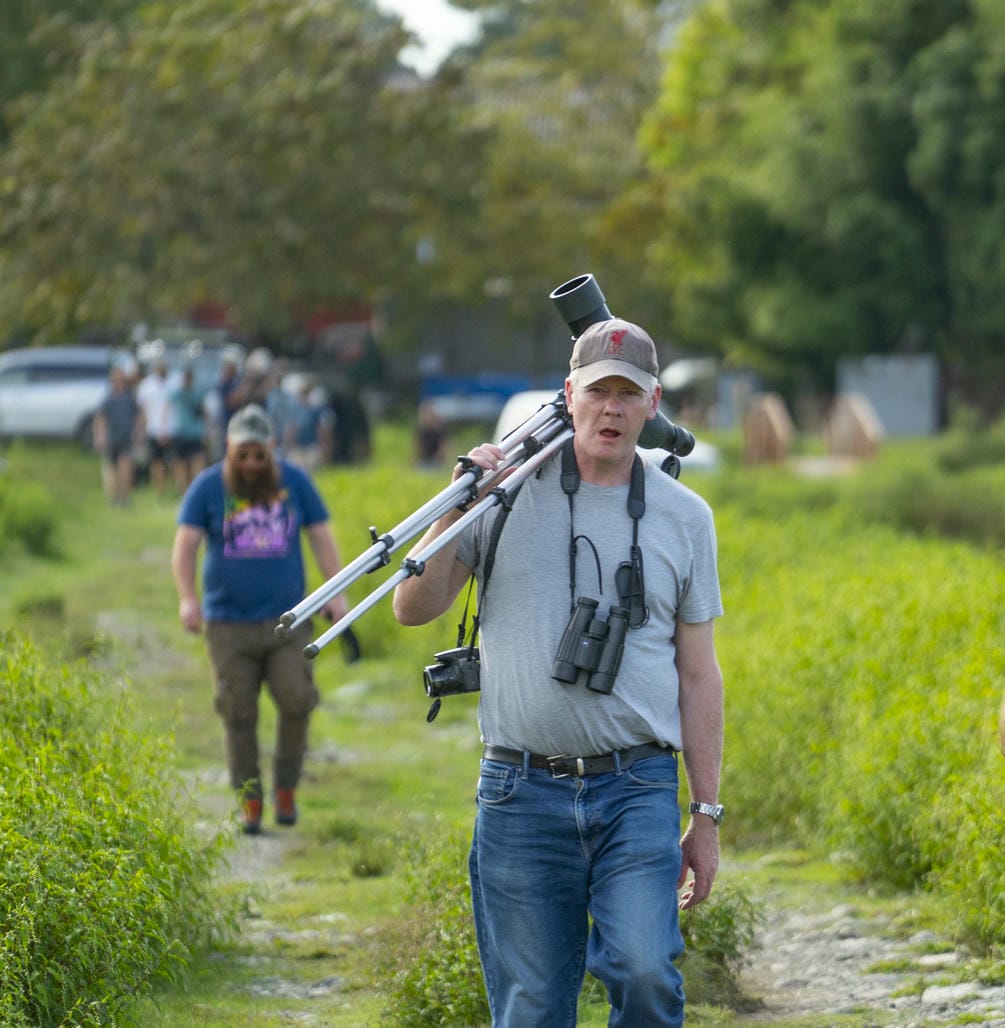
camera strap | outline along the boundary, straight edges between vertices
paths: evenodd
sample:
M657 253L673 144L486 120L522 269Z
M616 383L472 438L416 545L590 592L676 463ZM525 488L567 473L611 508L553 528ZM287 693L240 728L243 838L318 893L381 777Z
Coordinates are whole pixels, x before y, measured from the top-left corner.
M501 507L493 524L483 566L481 593L476 611L471 617L471 633L467 655L469 659L478 660L477 640L480 627L480 613L483 609L489 580L493 569L498 542L515 499L523 483L509 494L500 489ZM461 621L457 627L457 648L464 647L467 634L467 622L476 577L472 575L469 580L468 589ZM441 697L437 696L430 707L426 719L429 724L437 717L442 703Z
M645 513L645 472L643 460L636 452L632 465L626 509L632 521L632 541L629 561L621 564L616 573L616 583L620 604L630 610L630 626L634 628L643 626L650 617L645 598L642 551L638 543L639 522ZM569 573L570 589L570 613L576 609L576 565L579 539L583 539L590 545L597 566L598 588L603 595L599 558L591 541L585 536L576 536L574 526L574 497L579 488L581 480L574 448L574 440L570 439L562 448L560 480L561 486L568 499L570 515Z
M480 615L484 608L488 585L491 576L500 537L517 495L522 487L522 482L509 494L500 489L501 507L493 523L483 564L481 592L478 601L477 609L471 618L472 625L470 647L472 653L477 645L477 638L480 626ZM475 578L473 574L469 581L468 592L461 622L458 626L458 646L465 646L464 639L467 634L466 625Z

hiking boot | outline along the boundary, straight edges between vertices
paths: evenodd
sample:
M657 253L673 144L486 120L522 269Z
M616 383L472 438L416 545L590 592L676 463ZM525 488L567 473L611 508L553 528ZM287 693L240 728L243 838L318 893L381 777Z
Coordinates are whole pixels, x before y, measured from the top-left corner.
M295 790L291 788L277 788L275 795L275 816L277 824L290 826L295 824L297 820L297 809L295 801Z
M246 799L241 802L241 828L243 833L247 835L255 835L260 833L263 807L262 799Z

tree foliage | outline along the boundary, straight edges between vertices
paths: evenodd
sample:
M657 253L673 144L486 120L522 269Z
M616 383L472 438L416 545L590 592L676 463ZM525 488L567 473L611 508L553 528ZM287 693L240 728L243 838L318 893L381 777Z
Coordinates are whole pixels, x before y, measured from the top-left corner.
M840 355L929 349L949 360L983 369L1000 349L1005 312L1005 11L995 0L689 0L596 0L459 0L485 19L482 38L456 53L434 81L402 80L397 56L408 40L399 22L362 0L83 0L73 5L39 2L37 21L20 0L0 14L13 39L30 41L26 65L12 60L4 110L12 134L0 154L0 324L54 338L82 325L177 315L205 297L223 301L250 328L282 329L292 313L315 304L388 298L400 339L411 339L440 312L491 302L507 322L478 341L485 348L508 346L517 325L542 342L558 325L543 298L562 278L595 271L614 311L651 325L658 339L827 386Z
M3 219L0 225L0 310L11 322L56 333L93 322L125 324L138 317L180 312L206 296L230 304L245 324L281 328L293 308L314 302L365 298L410 255L408 235L412 206L427 187L424 164L432 105L392 73L407 37L396 19L387 19L367 3L342 0L184 0L146 5L124 24L96 23L79 34L80 61L41 95L15 107L15 135L0 161Z
M981 347L996 334L1004 279L999 227L1005 208L995 170L1001 167L1002 16L993 5L959 0L896 0L880 5L844 0L711 0L694 11L671 54L661 96L645 129L645 141L662 207L653 245L660 276L672 298L675 329L684 341L772 369L801 369L825 381L839 355L924 347L955 354Z
M0 141L6 140L9 128L2 107L24 94L43 92L47 83L74 57L74 51L62 48L58 42L72 26L101 20L115 22L124 17L143 0L5 0L0 7L0 68L4 69L0 81Z
M606 209L644 170L636 138L643 116L658 92L662 17L655 4L639 0L603 0L587 5L567 0L483 4L469 1L464 7L485 9L484 40L454 64L454 100L459 120L480 139L483 169L472 207L475 216L459 223L440 222L436 236L436 262L430 270L458 297L479 296L487 283L501 291L511 315L529 324L536 316L557 325L541 298L563 279L596 267ZM617 284L608 278L604 288L615 292Z

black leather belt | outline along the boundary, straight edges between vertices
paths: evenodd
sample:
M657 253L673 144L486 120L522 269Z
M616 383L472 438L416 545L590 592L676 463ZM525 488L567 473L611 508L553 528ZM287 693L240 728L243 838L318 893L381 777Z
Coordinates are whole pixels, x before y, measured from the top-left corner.
M576 757L563 754L548 757L532 753L528 755L528 766L550 771L552 776L556 778L602 774L625 769L637 761L651 756L672 754L676 751L654 742L643 744L613 753L584 757ZM489 745L483 749L483 758L523 766L525 761L525 751Z

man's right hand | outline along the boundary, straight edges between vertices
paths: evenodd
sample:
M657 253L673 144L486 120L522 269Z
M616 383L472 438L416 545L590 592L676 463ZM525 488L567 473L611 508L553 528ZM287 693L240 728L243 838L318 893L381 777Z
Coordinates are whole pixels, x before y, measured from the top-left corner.
M179 616L182 624L186 631L197 634L201 632L203 623L201 606L198 600L190 599L181 601L179 608Z

